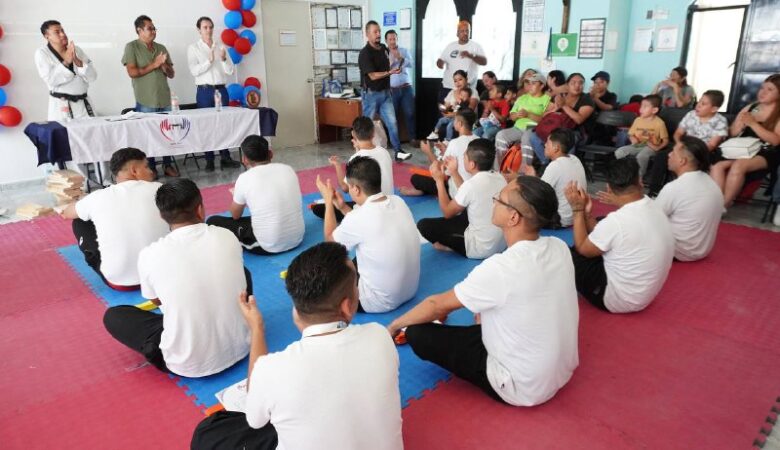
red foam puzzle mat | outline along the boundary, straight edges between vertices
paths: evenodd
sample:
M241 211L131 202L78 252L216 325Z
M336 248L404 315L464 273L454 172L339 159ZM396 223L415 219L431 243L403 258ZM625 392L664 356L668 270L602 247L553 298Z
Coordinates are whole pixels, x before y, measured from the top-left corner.
M771 415L780 394L780 351L777 347L780 320L780 234L723 223L714 251L707 259L694 263L675 262L670 277L656 301L645 311L630 315L609 315L581 302L580 365L570 382L547 404L532 408L516 408L499 404L458 378L441 384L403 410L406 449L515 448L681 448L750 448ZM104 448L187 448L194 428L204 414L172 379L143 363L142 357L114 342L101 325L105 307L56 252L57 247L74 244L69 221L52 217L0 226L0 287L0 424L1 449ZM229 184L202 189L208 213L224 211L230 203ZM303 193L314 192L316 175L335 178L335 171L328 167L299 172ZM396 165L396 187L408 185L408 171ZM597 214L606 214L611 208L595 204Z

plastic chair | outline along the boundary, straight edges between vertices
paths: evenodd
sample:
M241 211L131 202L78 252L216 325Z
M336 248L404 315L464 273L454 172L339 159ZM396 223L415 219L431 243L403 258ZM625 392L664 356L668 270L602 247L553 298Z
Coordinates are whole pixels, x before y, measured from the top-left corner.
M587 144L577 147L576 152L580 156L588 176L588 181L593 181L594 174L600 169L604 173L606 170L606 164L611 158L617 148L615 146L596 144ZM636 117L634 113L623 111L612 110L610 111L603 111L599 113L596 119L597 124L619 128L630 127Z

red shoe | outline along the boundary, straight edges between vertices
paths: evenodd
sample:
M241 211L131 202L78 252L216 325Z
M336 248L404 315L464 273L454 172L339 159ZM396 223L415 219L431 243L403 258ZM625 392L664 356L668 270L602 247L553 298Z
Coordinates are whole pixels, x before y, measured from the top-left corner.
M404 345L407 343L405 331L406 331L406 327L405 327L400 330L396 334L393 338L395 344L398 345Z

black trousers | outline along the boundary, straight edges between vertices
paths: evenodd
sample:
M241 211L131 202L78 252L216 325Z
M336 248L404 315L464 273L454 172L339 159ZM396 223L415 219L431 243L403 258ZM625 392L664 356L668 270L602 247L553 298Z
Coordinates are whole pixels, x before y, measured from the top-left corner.
M444 245L450 248L462 256L466 256L466 252L464 234L469 224L467 214L464 212L457 216L450 218L428 218L422 219L417 223L417 227L423 237L430 242Z
M253 232L251 221L251 217L242 217L236 220L231 217L217 216L211 216L206 221L207 225L212 225L227 229L233 233L248 252L258 255L271 255L276 253L269 252L257 245L257 240ZM254 247L247 248L254 245Z
M603 310L608 311L604 303L604 296L607 285L607 276L605 271L603 257L601 256L589 258L579 254L575 248L571 246L570 250L575 270L575 282L577 291L591 303L598 308Z
M414 188L422 192L426 195L436 196L438 192L437 186L435 180L431 177L417 174L413 174L410 179L410 181Z
M316 204L311 207L313 214L320 219L324 219L325 212L326 208L324 203ZM335 208L335 215L338 224L344 219L344 214L339 210ZM356 202L344 202L353 209Z
M101 256L98 245L95 224L91 221L85 221L77 218L72 221L72 229L80 250L83 254L86 262L105 282L105 279L100 271L101 260Z
M488 353L482 341L481 330L481 325L463 326L453 326L430 323L410 326L406 329L406 336L407 342L418 357L434 363L451 372L455 375L477 386L495 400L505 403L490 384L487 377L486 368Z
M141 309L131 305L121 305L108 308L104 314L103 321L105 328L115 339L129 348L142 354L149 363L163 372L169 372L159 346L163 329L163 315ZM253 294L252 275L245 266L244 270L247 286L246 290L249 295Z
M191 450L275 450L278 444L278 435L271 422L259 429L254 429L249 426L244 413L225 411L219 411L201 421L194 431L191 443Z
M650 193L656 195L658 194L665 184L668 177L668 156L671 150L667 149L662 149L656 153L652 160L652 166L649 171L649 180L648 185Z

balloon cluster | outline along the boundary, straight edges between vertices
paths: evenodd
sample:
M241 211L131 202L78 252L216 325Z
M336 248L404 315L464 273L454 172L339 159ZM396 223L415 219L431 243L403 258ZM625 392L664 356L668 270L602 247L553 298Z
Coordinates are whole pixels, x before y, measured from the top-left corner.
M245 79L243 86L237 83L230 84L226 87L229 97L229 106L241 106L242 104L246 106L246 98L253 92L257 92L258 99L261 94L261 88L262 86L260 80L255 77L249 77Z
M258 22L255 14L250 10L255 6L256 0L221 0L224 7L229 10L225 15L224 22L226 28L221 34L222 42L229 47L228 52L234 64L239 64L245 55L249 53L257 41L257 37L255 33L248 28L252 28ZM243 25L246 29L240 32L236 31Z
M11 71L5 66L0 63L0 125L11 127L17 126L22 120L21 112L16 108L12 106L6 106L7 96L6 91L1 87L8 84L11 80ZM3 35L3 30L0 26L0 40Z

